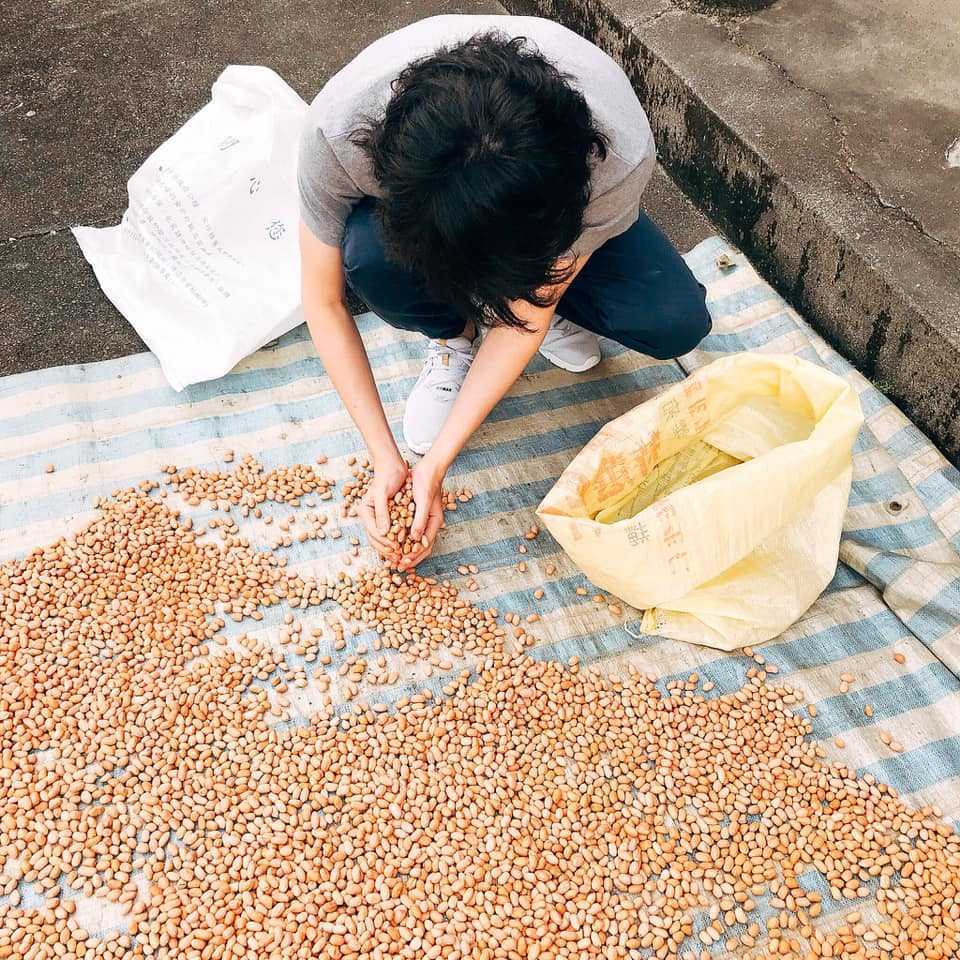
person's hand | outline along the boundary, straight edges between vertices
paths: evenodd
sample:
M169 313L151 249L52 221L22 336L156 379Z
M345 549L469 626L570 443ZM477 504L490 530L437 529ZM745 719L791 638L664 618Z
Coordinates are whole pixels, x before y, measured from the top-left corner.
M400 565L400 570L411 570L430 555L437 533L443 524L442 485L445 474L445 470L433 461L428 454L412 468L413 481L412 487L415 509L414 521L411 529L410 540L420 544L416 551L402 558Z
M368 489L361 502L358 513L367 533L370 542L385 561L395 566L399 563L401 555L399 546L386 539L390 528L389 500L403 487L409 472L408 464L398 454L387 459L374 461L373 466L374 473Z

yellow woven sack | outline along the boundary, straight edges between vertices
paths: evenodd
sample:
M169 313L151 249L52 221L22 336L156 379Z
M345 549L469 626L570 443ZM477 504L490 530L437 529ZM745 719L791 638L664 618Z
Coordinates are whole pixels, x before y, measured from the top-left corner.
M644 611L641 631L727 650L772 639L798 619L829 583L836 569L840 535L851 483L851 449L863 420L859 400L850 384L822 368L793 356L742 353L717 360L603 427L569 465L537 509L545 526L593 583Z

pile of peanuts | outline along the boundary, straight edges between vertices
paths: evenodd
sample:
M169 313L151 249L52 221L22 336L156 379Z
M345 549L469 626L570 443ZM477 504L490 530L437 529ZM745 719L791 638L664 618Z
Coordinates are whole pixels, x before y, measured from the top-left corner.
M255 550L236 531L213 543L148 483L101 502L99 516L83 531L0 566L0 958L124 958L169 960L571 960L575 958L949 960L960 955L960 840L936 808L910 809L885 784L827 761L794 694L759 667L750 667L743 688L711 697L697 675L662 685L630 668L619 678L528 656L507 638L496 611L473 608L449 583L380 569L325 579L287 571L284 558ZM348 654L342 625L330 656L317 636L303 641L296 612L324 604L375 632L374 651L437 661L450 676L439 697L426 687L374 703L341 704L306 724L278 726L273 690L340 673L358 688L370 675L391 679L384 658L368 665L365 645ZM252 509L246 495L288 503L319 486L312 474L296 469L267 482L261 470L239 484L186 470L167 475L183 496ZM124 906L124 928L97 937L86 929L64 888ZM226 619L256 619L281 602L287 606L283 651L244 634L228 643ZM310 669L287 665L286 649L299 645ZM477 667L455 673L453 659L470 654ZM856 900L846 913L832 904Z
M313 466L300 464L268 471L254 458L247 453L231 472L209 471L190 467L180 470L174 464L164 468L165 482L191 506L198 506L203 500L224 511L238 505L244 518L251 512L257 517L261 516L260 505L269 500L298 506L302 497L316 492L320 499L332 499L335 481L320 475ZM223 457L227 463L233 463L234 456L232 450Z
M328 586L328 593L348 617L361 622L377 632L379 640L374 649L399 650L408 662L427 660L445 648L455 657L489 654L497 648L505 634L493 610L480 610L462 598L451 584L411 573L404 575L382 569L360 572L353 580L345 577Z

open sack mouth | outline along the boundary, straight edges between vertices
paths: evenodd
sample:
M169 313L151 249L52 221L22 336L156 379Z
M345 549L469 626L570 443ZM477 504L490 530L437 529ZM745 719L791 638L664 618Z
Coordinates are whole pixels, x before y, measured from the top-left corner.
M852 386L824 369L795 357L745 353L718 360L602 428L566 469L538 508L545 525L590 580L644 611L642 631L728 649L769 640L788 627L815 601L835 572L851 477L851 449L864 417Z

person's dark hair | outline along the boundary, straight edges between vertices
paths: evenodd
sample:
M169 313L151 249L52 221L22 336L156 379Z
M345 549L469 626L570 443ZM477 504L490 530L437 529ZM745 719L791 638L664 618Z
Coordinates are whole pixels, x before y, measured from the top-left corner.
M567 77L524 40L487 32L407 65L395 82L383 118L368 119L351 138L368 155L384 196L378 207L389 257L419 273L432 297L453 307L466 320L523 327L509 307L509 301L522 299L544 307L550 302L537 290L567 279L574 265L569 261L560 262L580 234L589 197L592 162L606 156L606 138L595 124L585 99Z

